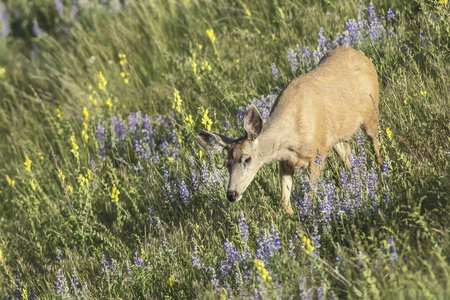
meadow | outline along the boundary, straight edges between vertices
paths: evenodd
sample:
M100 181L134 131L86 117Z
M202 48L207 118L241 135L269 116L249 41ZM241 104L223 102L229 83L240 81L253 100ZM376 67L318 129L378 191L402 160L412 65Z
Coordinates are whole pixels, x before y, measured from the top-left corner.
M450 293L450 17L448 1L256 0L100 0L90 1L38 0L4 0L0 5L0 297L7 299L429 299L446 299ZM228 176L223 154L205 152L194 138L201 128L236 138L243 135L242 119L249 104L255 104L266 121L276 96L291 80L312 70L325 52L345 44L363 52L374 64L380 80L379 134L385 163L378 165L368 139L361 131L350 141L353 153L350 169L346 169L335 153L331 153L316 187L310 185L306 169L295 173L292 202L296 216L289 219L280 204L279 164L264 165L239 202L230 204L226 197Z

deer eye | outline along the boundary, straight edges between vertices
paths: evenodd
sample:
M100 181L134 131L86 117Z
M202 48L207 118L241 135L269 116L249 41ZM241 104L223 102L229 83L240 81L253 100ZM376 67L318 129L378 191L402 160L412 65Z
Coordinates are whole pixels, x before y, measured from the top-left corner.
M246 160L245 158L244 165L247 165L251 163L252 158L251 157L248 157Z

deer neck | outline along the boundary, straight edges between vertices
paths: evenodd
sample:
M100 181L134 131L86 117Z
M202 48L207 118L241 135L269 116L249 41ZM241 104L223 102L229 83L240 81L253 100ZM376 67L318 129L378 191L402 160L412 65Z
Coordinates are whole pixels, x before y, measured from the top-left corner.
M262 164L269 163L275 161L285 161L290 160L291 154L286 144L286 136L282 136L279 132L277 134L276 130L270 130L270 129L262 132L258 138L258 155Z

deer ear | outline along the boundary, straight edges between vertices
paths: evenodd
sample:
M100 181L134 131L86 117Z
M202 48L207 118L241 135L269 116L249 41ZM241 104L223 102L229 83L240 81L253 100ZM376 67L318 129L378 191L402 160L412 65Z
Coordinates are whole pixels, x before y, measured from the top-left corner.
M259 112L256 107L252 104L249 108L244 119L244 128L247 134L247 138L250 140L254 140L258 137L262 130L263 126L263 120Z
M214 151L221 151L224 149L229 149L229 148L233 142L233 140L224 136L215 134L212 133L204 130L200 130L202 131L195 137L198 142L204 149Z

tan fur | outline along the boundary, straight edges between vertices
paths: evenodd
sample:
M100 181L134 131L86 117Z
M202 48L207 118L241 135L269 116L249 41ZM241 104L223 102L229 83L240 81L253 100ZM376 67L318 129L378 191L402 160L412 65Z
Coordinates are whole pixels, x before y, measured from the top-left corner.
M378 106L379 90L377 74L372 62L360 52L348 47L342 47L325 54L316 68L306 75L294 79L279 95L273 107L268 122L263 126L258 123L259 114L255 108L247 114L244 123L248 138L232 140L222 136L212 134L223 148L229 150L228 162L230 173L230 182L227 195L231 201L239 200L261 166L272 161L280 161L280 173L282 189L282 205L288 215L294 216L290 201L292 177L296 168L309 167L311 180L315 181L320 174L321 168L316 168L316 156L321 155L324 162L331 147L337 152L347 166L349 166L351 150L347 142L360 127L370 137L378 163L382 163L377 124L379 116ZM199 138L202 133L196 138L205 148L211 150ZM251 157L250 164L242 162ZM257 130L256 134L251 130Z

